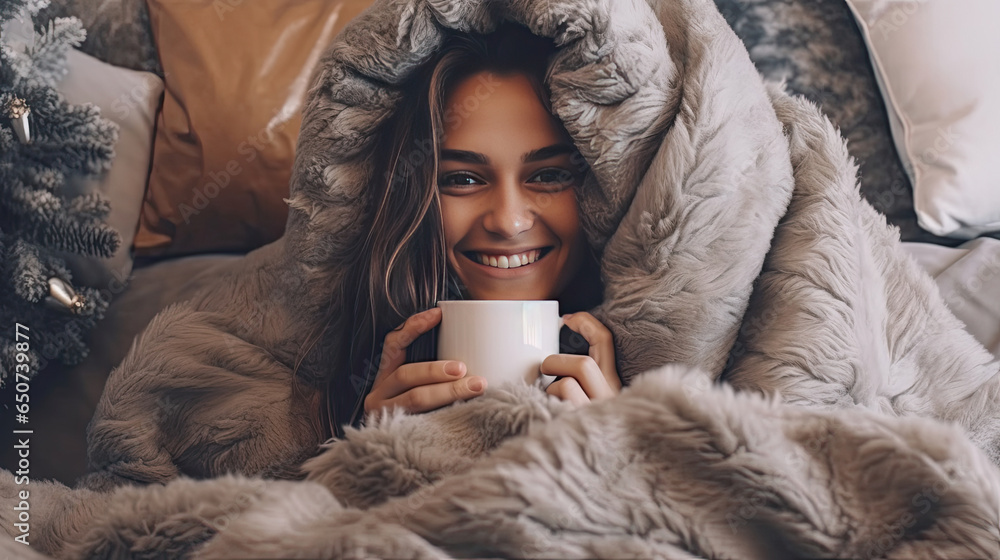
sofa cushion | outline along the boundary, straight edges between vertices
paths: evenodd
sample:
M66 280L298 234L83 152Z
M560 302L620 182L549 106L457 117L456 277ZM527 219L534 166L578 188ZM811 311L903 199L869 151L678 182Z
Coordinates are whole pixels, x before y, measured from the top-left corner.
M896 147L913 184L915 209L921 226L935 234L965 239L1000 230L1000 179L993 164L1000 147L1000 66L994 61L1000 49L1000 35L996 31L996 22L1000 15L1000 4L994 0L849 0L865 37L881 91L885 97Z
M277 239L283 232L287 215L288 184L310 72L324 50L346 22L368 5L368 0L262 0L251 3L220 0L148 0L149 18L165 76L166 92L155 141L152 170L135 243L137 256L175 255L217 251L246 251Z

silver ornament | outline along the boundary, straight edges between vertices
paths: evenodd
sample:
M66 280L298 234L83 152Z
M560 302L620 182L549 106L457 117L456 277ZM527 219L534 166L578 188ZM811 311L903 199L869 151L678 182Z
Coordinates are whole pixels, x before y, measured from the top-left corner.
M21 143L27 144L31 142L31 134L29 121L29 117L31 110L23 99L15 97L8 103L7 111L13 127Z
M63 311L67 311L71 313L78 313L83 309L86 299L75 292L72 286L57 277L51 277L48 281L50 295L45 297L45 302L49 307Z

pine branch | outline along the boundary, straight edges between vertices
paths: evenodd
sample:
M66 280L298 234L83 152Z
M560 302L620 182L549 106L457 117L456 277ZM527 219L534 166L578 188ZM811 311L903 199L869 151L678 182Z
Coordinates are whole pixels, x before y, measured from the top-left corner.
M3 84L22 84L31 73L31 59L26 46L12 46L5 43L0 48L4 61L4 65L9 71L9 76L4 76Z
M60 17L49 21L48 26L37 36L34 44L28 52L33 71L27 82L31 87L44 86L54 88L67 73L66 56L69 49L81 45L87 36L80 20L74 17Z
M21 240L16 240L7 256L8 262L13 262L7 282L12 291L20 298L31 303L38 303L49 292L45 267L42 262L37 248Z
M69 105L52 90L33 89L25 93L25 99L38 115L35 121L36 134L32 143L22 147L25 156L30 158L39 165L57 169L66 174L81 174L86 178L99 176L110 168L114 157L114 146L117 141L119 129L117 124L101 117L99 108L91 104Z
M35 16L42 10L50 6L50 0L27 0L26 4L26 8L31 17Z
M29 351L25 353L30 359L26 362L18 362L16 358L14 321L0 327L3 336L0 340L0 389L15 378L16 368L18 363L28 363L27 375L32 376L45 368L48 362L57 359L70 366L80 363L89 353L86 336L104 316L109 303L106 297L96 289L85 287L76 291L84 298L84 307L75 314L50 310L47 306L24 302L20 305L10 306L0 299L0 316L14 317L16 321L29 327L32 339Z
M53 219L62 212L62 201L52 193L44 190L33 189L18 180L14 180L7 184L8 190L5 202L0 208L0 217L8 226L12 232L25 232L31 229L31 223L42 222Z
M112 257L122 241L119 233L109 225L91 220L81 221L81 216L68 212L61 199L48 192L21 188L14 190L6 205L0 208L0 215L12 233L16 232L17 237L49 249L105 258ZM96 210L106 211L108 202L98 199ZM77 198L85 198L84 204L92 204L94 196Z
M106 224L82 223L67 215L62 215L44 224L38 231L37 237L43 245L74 253L103 258L111 258L121 243L121 238L117 231Z
M31 374L39 372L50 360L58 359L72 366L87 356L86 335L103 316L109 302L103 293L90 287L72 286L84 299L84 307L74 310L56 310L45 304L50 279L57 276L72 285L72 276L60 252L68 252L110 258L122 242L117 232L103 221L111 208L107 200L97 192L66 199L61 192L68 178L93 179L110 169L119 132L116 124L101 117L99 109L91 104L69 105L53 87L66 74L66 51L85 40L86 34L77 18L57 18L42 26L12 25L10 37L0 37L0 108L17 96L30 107L31 143L20 143L9 119L0 117L0 316L14 318L32 329ZM50 0L0 0L0 23L16 18L21 22L34 19ZM0 386L9 381L16 365L11 336L0 337ZM0 334L12 334L13 322L0 325ZM19 37L25 46L16 47L6 40Z
M103 318L109 302L97 289L87 287L77 288L77 293L83 297L84 307L76 313L61 312L49 313L39 319L40 332L39 341L43 358L49 360L58 358L69 366L78 363L89 353L84 336Z
M66 209L69 214L76 216L83 222L99 222L106 218L111 209L109 201L99 192L89 192L76 197L69 200Z
M14 151L16 139L14 138L14 134L11 129L4 127L0 127L0 161L5 161L10 159Z
M16 179L21 183L55 194L61 190L65 181L65 176L59 170L33 165L22 165L18 171Z
M29 2L22 0L2 0L0 3L0 23L2 23L13 19L18 18L22 15L23 11L27 9Z
M42 251L39 256L40 260L46 268L46 278L57 277L71 284L74 277L65 262L64 258L59 254L55 252L48 252Z

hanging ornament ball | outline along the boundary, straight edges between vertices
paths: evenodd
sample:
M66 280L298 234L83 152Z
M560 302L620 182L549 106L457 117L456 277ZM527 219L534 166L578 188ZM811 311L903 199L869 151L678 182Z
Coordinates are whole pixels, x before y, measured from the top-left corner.
M29 121L29 117L31 110L24 99L14 96L7 105L7 114L11 121L13 127L21 143L26 144L31 142L31 134Z
M49 307L76 314L83 310L86 301L84 297L77 294L71 286L58 277L53 277L48 279L48 283L50 291L50 295L45 297L45 302Z

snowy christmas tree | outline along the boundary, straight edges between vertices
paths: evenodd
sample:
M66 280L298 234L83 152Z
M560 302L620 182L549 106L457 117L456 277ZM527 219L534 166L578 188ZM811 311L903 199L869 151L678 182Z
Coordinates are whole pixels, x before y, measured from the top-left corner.
M61 192L68 176L96 177L110 168L118 133L117 125L101 116L95 105L68 105L54 87L66 74L66 51L82 42L86 34L77 18L57 18L44 24L33 20L50 0L0 0L0 173L0 333L0 388L20 374L18 382L34 376L53 359L72 366L87 356L86 335L102 317L109 303L96 288L74 286L71 273L60 254L73 253L103 258L112 256L122 241L116 231L103 222L110 210L108 201L96 192L68 198Z

